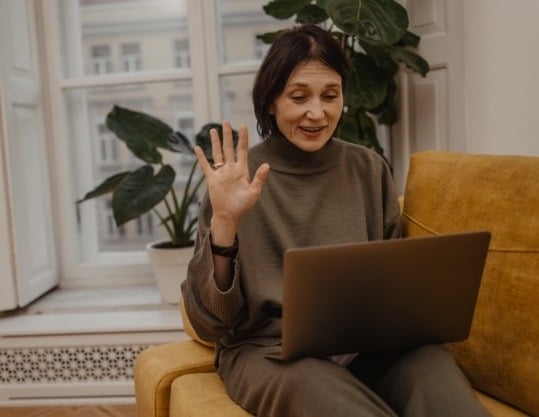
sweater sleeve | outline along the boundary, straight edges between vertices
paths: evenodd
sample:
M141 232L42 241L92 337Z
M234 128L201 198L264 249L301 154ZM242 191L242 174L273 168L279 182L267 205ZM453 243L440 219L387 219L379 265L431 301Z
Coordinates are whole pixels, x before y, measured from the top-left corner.
M204 341L219 341L235 323L244 303L243 297L239 282L239 264L236 259L234 263L233 281L231 287L225 291L221 291L215 284L213 258L210 243L210 233L211 205L206 194L200 207L197 233L193 257L188 266L187 278L182 284L182 291L186 312L195 331Z

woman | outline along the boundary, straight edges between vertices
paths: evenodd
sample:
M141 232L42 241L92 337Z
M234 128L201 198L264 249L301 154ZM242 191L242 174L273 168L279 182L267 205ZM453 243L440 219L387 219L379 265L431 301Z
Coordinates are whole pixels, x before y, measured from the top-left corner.
M195 151L207 180L208 194L201 207L195 252L182 290L187 312L198 335L203 339L217 342L216 365L231 398L254 415L279 417L304 416L478 416L487 415L474 398L472 391L450 355L440 347L430 346L412 351L369 355L343 355L326 358L306 358L291 362L280 361L282 256L285 248L392 238L400 236L399 209L389 169L381 157L371 150L331 138L343 112L343 85L348 73L348 61L338 43L324 30L312 25L304 25L285 32L274 42L259 70L253 89L253 101L262 143L248 150L248 134L244 125L239 127L239 142L235 151L229 122L223 122L223 146L216 132L212 132L213 167L208 162L199 148Z

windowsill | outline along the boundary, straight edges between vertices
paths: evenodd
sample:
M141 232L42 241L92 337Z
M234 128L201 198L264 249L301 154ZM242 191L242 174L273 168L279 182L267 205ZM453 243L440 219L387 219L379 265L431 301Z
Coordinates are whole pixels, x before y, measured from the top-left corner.
M178 311L177 305L171 304L163 304L156 286L150 284L146 285L138 285L115 287L81 288L59 288L54 290L37 300L26 308L26 314L41 314L82 312L111 311L131 311L154 310L171 310Z
M177 304L162 304L157 288L153 285L138 285L132 286L108 288L55 289L24 309L0 315L0 340L7 341L17 339L19 346L21 338L42 338L46 337L94 335L121 340L122 335L131 334L144 335L148 343L160 343L170 340L181 340L183 326Z

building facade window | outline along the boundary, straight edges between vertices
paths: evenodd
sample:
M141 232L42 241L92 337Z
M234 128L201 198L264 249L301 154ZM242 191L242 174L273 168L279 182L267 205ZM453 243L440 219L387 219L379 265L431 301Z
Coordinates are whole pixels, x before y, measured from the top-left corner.
M91 48L89 65L93 74L106 74L112 72L112 66L111 49L109 45L95 45L91 47Z
M178 68L189 68L191 64L190 65L190 60L189 41L185 37L181 39L175 39L173 43L173 48L174 66Z
M97 155L99 165L113 165L118 163L118 140L114 136L114 135L107 127L104 121L99 120L96 124L97 136L99 145L99 149Z
M139 43L133 42L121 44L121 59L123 71L128 72L136 72L142 70L142 64L141 47Z

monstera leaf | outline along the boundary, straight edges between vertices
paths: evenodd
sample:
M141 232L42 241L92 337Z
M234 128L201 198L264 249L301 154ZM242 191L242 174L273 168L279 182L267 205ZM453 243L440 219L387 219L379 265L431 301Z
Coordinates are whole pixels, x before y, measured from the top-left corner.
M370 57L362 53L354 53L351 58L351 69L348 81L344 90L345 105L356 108L369 109L374 109L383 102L386 95L387 87L387 83L382 73Z
M405 35L409 23L406 10L394 0L318 0L317 4L324 9L335 25L345 33L359 36L359 38L370 44L377 45L391 45L397 42Z

